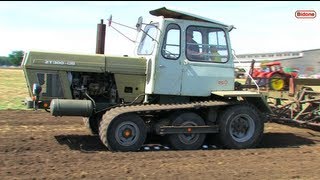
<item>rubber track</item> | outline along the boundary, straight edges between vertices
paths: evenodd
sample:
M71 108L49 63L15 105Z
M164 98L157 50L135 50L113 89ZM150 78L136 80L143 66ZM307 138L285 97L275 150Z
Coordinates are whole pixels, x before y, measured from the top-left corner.
M153 104L137 105L118 107L111 109L104 114L101 123L100 121L99 133L101 141L107 146L109 150L114 150L108 145L107 138L107 133L108 127L112 120L118 116L125 113L136 112L146 112L159 111L168 110L189 109L195 109L207 107L218 106L222 106L234 104L233 102L215 101L203 101L199 102L188 103L174 104Z

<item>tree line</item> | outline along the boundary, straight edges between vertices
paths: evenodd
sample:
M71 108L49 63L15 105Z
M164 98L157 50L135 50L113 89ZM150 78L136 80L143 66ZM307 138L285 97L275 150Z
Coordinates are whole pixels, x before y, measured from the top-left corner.
M20 51L13 51L7 56L9 57L4 56L0 56L0 66L20 66L24 56L24 51L18 50Z

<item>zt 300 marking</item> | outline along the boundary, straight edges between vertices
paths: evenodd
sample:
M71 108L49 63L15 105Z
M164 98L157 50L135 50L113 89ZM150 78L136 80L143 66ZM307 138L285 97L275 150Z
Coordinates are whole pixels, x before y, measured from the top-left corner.
M66 61L52 60L44 60L44 64L57 65L67 65L74 66L77 64L73 61Z

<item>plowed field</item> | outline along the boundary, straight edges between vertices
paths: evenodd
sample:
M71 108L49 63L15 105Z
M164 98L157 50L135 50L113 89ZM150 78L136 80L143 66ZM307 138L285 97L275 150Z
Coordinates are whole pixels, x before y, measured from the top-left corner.
M147 151L122 153L114 153L107 150L96 136L91 136L82 123L82 119L78 117L53 117L48 113L41 111L21 111L5 110L0 112L0 179L78 179L82 178L89 179L275 179L320 179L320 132L272 123L266 123L264 138L258 148L242 150L227 150L216 148L212 148L193 151L177 151L164 149Z

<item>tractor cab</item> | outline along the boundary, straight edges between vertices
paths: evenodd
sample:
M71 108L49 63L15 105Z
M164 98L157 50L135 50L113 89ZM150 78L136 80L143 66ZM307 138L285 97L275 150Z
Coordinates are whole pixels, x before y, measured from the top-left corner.
M158 18L159 22L153 22L146 24L143 30L141 29L142 21L140 17L137 26L139 30L144 31L137 49L137 55L141 57L145 57L147 61L147 70L146 87L145 89L147 94L158 94L188 96L209 96L212 91L225 90L234 90L234 68L228 32L232 30L233 26L229 26L214 20L184 12L168 9L164 7L149 12Z

